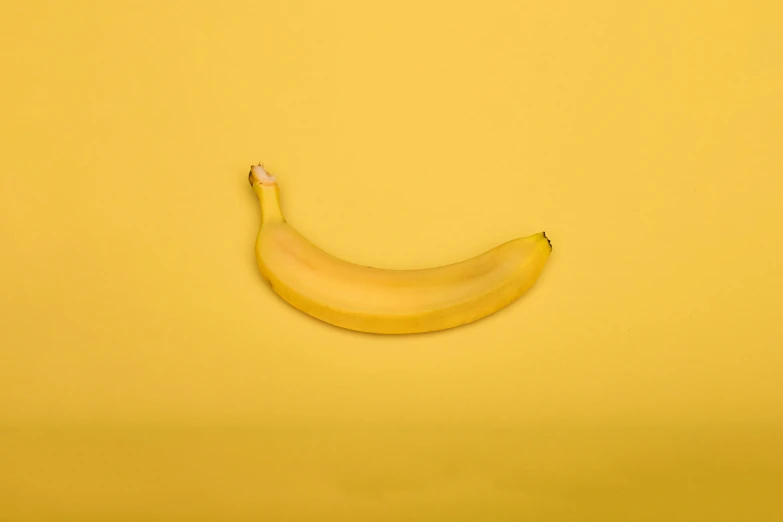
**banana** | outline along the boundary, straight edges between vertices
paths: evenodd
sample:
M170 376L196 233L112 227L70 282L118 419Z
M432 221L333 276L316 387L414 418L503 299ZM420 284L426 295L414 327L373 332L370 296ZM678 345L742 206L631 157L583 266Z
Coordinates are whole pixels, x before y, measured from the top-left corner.
M473 322L504 308L531 288L538 278L551 252L551 244L544 232L506 242L482 254L464 261L439 267L414 270L397 270L366 267L342 260L317 247L287 223L280 208L278 181L259 164L251 167L248 179L260 201L262 219L255 250L258 267L263 277L281 298L304 313L336 326L355 331L384 334L404 334L437 331Z

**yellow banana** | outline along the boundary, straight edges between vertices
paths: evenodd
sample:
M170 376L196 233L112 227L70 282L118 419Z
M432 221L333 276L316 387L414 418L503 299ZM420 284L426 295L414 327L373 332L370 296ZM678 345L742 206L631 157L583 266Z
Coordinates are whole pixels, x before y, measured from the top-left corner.
M351 330L387 334L419 333L447 329L481 319L503 308L521 296L536 282L551 252L551 245L544 232L506 242L480 255L461 262L434 268L414 270L395 270L367 267L347 262L320 249L287 224L279 205L279 189L275 177L268 174L261 165L253 165L248 178L260 201L262 218L256 244L256 258L260 272L279 296L297 309L330 324Z

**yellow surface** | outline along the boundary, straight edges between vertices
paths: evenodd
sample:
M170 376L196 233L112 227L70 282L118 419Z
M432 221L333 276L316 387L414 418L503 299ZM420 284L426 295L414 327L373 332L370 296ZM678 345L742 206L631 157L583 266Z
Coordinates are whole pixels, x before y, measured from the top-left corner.
M386 2L281 0L248 2L6 1L0 23L0 133L3 165L0 195L0 521L430 521L763 522L783 519L783 370L781 201L783 154L783 9L778 1ZM263 284L252 255L260 213L246 173L259 160L279 177L287 219L317 244L350 261L399 269L458 261L510 238L547 230L554 252L537 286L512 307L476 324L436 334L397 338L355 334L315 321L282 302Z

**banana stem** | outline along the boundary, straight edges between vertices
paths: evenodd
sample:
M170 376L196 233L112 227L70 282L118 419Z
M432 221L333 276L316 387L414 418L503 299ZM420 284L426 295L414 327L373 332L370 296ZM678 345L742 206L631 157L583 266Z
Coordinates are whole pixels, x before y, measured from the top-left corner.
M272 185L276 184L276 178L273 176L267 173L263 166L259 163L260 164L251 166L251 173L256 180L261 184Z
M251 171L249 177L250 182L259 199L261 205L262 221L262 225L272 223L284 222L284 218L281 211L279 201L279 190L275 177L267 173L265 169L259 164L251 167Z

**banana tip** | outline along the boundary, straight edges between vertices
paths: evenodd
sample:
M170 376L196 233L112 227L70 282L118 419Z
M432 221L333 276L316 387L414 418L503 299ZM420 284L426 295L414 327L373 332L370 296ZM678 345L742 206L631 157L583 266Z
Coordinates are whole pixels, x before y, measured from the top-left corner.
M547 237L546 232L542 232L543 238L547 240L549 247L551 253L552 250L552 244L549 238Z

